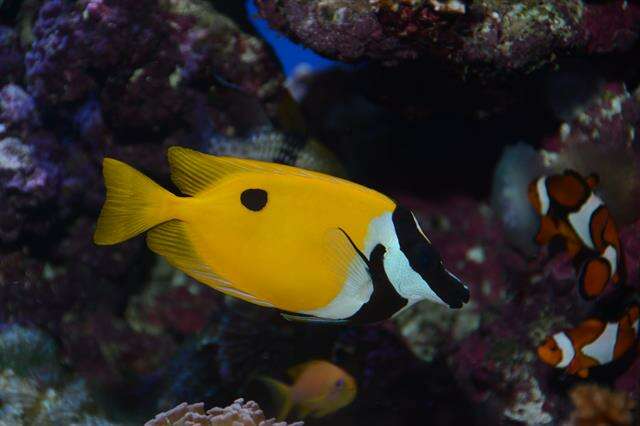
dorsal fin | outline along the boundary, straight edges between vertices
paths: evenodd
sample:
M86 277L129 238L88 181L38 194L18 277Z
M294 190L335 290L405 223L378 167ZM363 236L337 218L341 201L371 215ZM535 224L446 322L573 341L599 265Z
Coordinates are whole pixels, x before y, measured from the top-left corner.
M260 173L269 173L300 176L331 180L340 180L331 176L289 166L252 160L229 157L222 157L203 153L186 148L174 146L169 148L168 155L171 172L171 178L174 183L184 194L193 195L211 188L221 179L232 174L245 172Z

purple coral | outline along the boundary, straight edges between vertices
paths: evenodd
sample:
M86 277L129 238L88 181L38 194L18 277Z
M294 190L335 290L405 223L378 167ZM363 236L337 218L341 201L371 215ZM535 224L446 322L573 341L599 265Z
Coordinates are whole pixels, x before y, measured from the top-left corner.
M132 2L113 0L86 0L72 4L57 0L49 0L41 7L34 28L35 41L26 56L27 76L30 91L38 101L49 107L84 99L90 92L98 92L113 125L117 127L152 128L167 124L181 112L184 105L184 95L172 83L172 76L179 67L180 56L175 42L172 38L173 33L169 15L160 9L157 1L151 0Z
M38 122L38 115L36 110L35 103L29 94L24 91L22 87L14 84L8 84L0 89L0 125L4 126L4 129L0 129L0 134L12 127L16 127L20 126L26 129Z
M49 228L52 222L56 220L56 215L43 217L38 210L55 202L55 196L60 186L60 171L52 162L42 158L39 150L43 146L49 146L56 143L48 136L32 138L27 142L14 137L0 137L0 203L3 207L0 213L0 242L13 242L25 231L36 234L41 234Z

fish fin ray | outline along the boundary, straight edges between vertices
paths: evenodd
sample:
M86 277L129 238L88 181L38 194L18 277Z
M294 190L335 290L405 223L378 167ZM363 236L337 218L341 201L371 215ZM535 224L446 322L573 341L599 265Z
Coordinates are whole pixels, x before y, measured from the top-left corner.
M202 153L197 151L186 148L174 146L168 149L168 158L170 166L171 175L171 179L176 186L184 193L190 195L195 195L205 190L210 188L218 181L227 175L241 171L241 170L231 162L225 160L226 157L219 157Z
M184 193L188 195L195 195L214 186L220 180L230 175L238 173L265 173L311 177L331 181L335 181L340 179L324 174L279 164L239 158L217 156L203 153L183 147L174 146L169 148L168 155L171 171L171 178L175 185Z
M325 263L330 268L335 280L345 286L342 291L352 297L364 302L368 301L373 290L373 283L368 264L365 256L354 244L346 232L340 228L332 228L325 232L324 239L325 251Z
M175 198L175 196L129 165L111 158L104 158L103 163L103 174L107 191L106 200L99 217L94 235L94 242L99 245L106 245L115 244L131 238L163 222L171 219L170 210L166 208L171 199Z
M258 378L268 389L274 401L274 404L278 407L276 418L279 422L285 420L290 413L294 405L292 398L291 387L283 383L271 378L262 376Z
M324 318L313 316L298 315L285 313L281 313L282 317L289 321L293 321L313 323L324 324L343 324L349 321L346 319L334 319Z
M234 287L233 283L213 271L199 256L189 239L185 224L178 220L172 220L155 227L147 233L147 244L151 250L167 259L171 265L181 270L191 277L225 294L262 306L273 307L271 303L261 300L250 294Z

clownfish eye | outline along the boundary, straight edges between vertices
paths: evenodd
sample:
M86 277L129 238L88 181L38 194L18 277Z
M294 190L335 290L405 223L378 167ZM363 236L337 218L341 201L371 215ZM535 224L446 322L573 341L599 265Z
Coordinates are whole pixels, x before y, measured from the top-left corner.
M342 389L345 385L345 380L341 378L334 383L335 388L338 389Z

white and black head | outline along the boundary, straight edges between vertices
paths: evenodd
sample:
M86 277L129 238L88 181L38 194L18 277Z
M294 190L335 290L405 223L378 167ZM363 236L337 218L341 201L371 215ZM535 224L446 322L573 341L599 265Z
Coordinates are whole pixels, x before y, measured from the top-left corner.
M441 256L425 235L412 212L406 208L398 206L393 213L392 220L401 253L391 254L389 262L385 258L385 269L390 280L401 295L407 295L411 299L415 299L417 295L422 299L426 298L438 303L446 305L452 308L460 308L469 301L470 295L469 289L460 279L444 268ZM406 273L399 275L393 270L398 263L407 263L413 273Z

